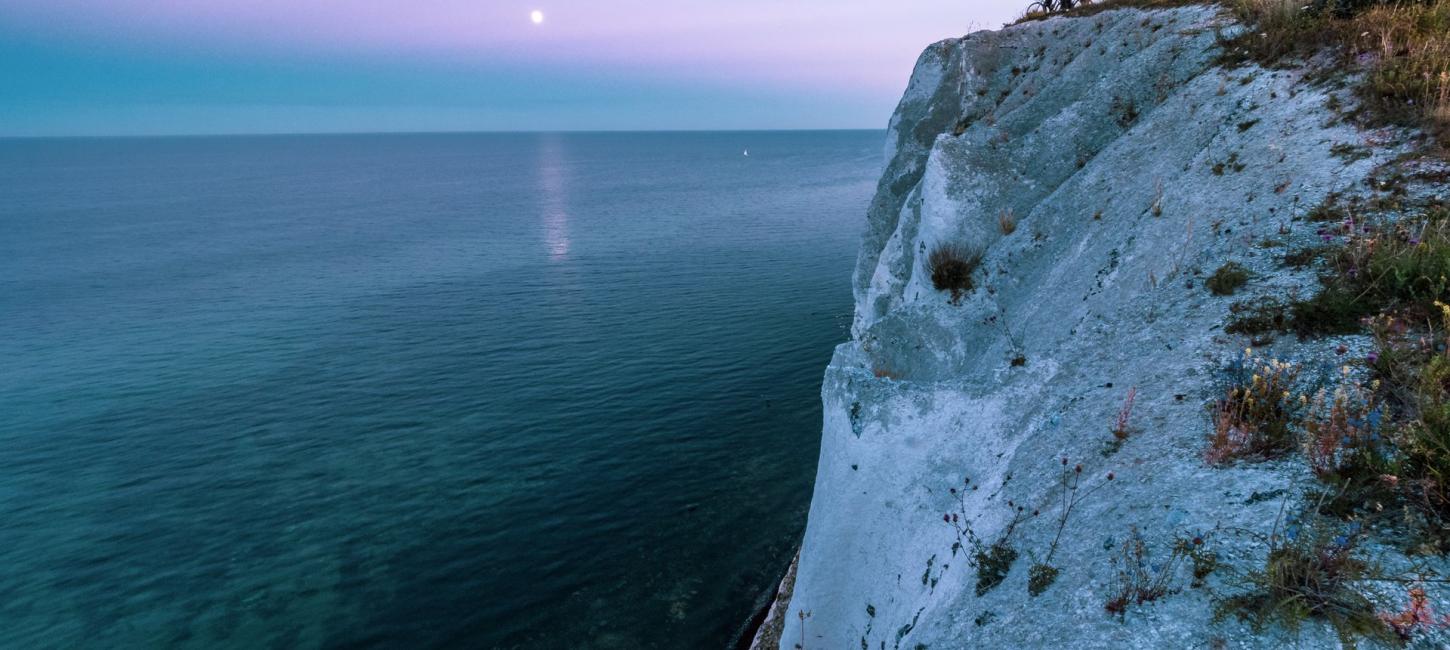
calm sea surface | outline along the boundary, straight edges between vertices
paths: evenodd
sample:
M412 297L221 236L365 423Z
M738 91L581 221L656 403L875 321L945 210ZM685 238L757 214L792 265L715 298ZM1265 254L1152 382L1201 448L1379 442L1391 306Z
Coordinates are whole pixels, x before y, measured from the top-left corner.
M804 525L819 444L819 376L848 323L850 270L867 203L880 167L880 132L436 135L134 139L0 140L0 646L22 648L118 647L709 648L727 644L787 563Z

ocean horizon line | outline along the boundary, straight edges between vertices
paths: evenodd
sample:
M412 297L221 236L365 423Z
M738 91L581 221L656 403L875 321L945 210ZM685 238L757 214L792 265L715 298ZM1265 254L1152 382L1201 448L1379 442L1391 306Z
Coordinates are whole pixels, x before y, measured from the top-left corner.
M665 134L744 133L778 133L885 132L885 127L873 128L771 128L749 129L664 129L654 130L632 129L530 130L479 130L361 131L271 132L120 134L10 135L0 134L0 141L86 140L126 139L130 140L153 139L267 138L294 137L413 136L504 135L545 135L638 134L642 135Z

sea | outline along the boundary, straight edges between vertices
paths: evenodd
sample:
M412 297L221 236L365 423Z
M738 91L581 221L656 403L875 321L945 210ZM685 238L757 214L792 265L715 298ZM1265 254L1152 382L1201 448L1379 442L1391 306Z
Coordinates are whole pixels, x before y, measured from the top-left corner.
M882 165L882 131L440 134L28 139L0 139L0 648L728 648L784 572L804 530L819 449L821 377L834 345L848 338L851 272L868 202Z

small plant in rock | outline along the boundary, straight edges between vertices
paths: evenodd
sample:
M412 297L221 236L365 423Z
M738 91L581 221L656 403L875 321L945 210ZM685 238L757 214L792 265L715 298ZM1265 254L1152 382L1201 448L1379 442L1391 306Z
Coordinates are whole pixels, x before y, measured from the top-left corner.
M1121 440L1126 440L1130 434L1130 421L1136 397L1136 387L1130 387L1127 393L1123 404L1113 425L1112 432L1114 438Z
M1211 167L1212 173L1217 176L1223 176L1227 170L1237 173L1242 172L1247 166L1239 160L1239 154L1233 151L1226 160L1215 162Z
M1246 349L1244 358L1230 365L1225 397L1218 400L1212 406L1213 428L1205 458L1212 464L1222 464L1236 459L1276 457L1294 449L1296 440L1294 429L1307 406L1307 398L1301 393L1297 399L1294 395L1298 382L1299 366L1274 359L1265 360L1254 357L1252 351Z
M1361 590L1361 585L1376 577L1376 571L1360 555L1358 547L1364 533L1357 521L1342 527L1315 515L1305 521L1291 515L1285 519L1281 534L1277 521L1273 534L1260 537L1268 548L1262 568L1233 573L1239 592L1220 600L1218 616L1234 615L1259 630L1270 624L1278 624L1294 632L1307 620L1325 621L1334 629L1346 647L1354 647L1359 638L1370 638L1385 642L1395 642L1393 631L1378 615L1372 602Z
M949 490L958 500L958 512L943 514L943 521L954 529L956 537L951 549L952 557L962 551L968 551L968 562L977 572L976 594L980 597L997 586L1005 579L1018 556L1018 552L1011 541L1017 527L1028 518L1037 515L1037 511L1027 512L1025 507L1009 501L1007 506L1012 509L1012 519L996 540L988 543L976 534L969 519L965 500L968 492L976 491L978 487L967 477L961 489L954 487Z
M1051 564L1073 509L1091 495L1114 480L1115 476L1113 472L1108 472L1103 481L1090 488L1080 490L1083 472L1082 466L1077 464L1069 468L1067 457L1061 460L1063 468L1060 477L1061 501L1060 505L1057 530L1046 555L1042 560L1034 562L1029 571L1029 593L1033 596L1039 595L1054 583L1061 570Z
M1214 295L1225 296L1233 294L1249 280L1249 273L1246 268L1235 262L1228 262L1220 267L1205 281L1205 285Z
M972 551L971 563L978 571L978 579L975 588L976 595L980 597L1003 582L1018 556L1018 552L1010 543L1010 528L1009 531L989 546L979 546Z
M973 535L970 540L973 547L969 560L970 564L976 569L978 578L975 587L975 594L980 597L1003 582L1019 555L1011 540L1017 526L1028 517L1023 506L1016 505L1009 501L1008 506L1014 509L1012 519L1004 531L996 540L988 544Z
M1320 258L1324 254L1324 250L1318 247L1303 247L1285 254L1282 259L1284 265L1291 268L1303 268L1312 264Z
M1378 617L1396 633L1402 641L1411 641L1422 634L1450 627L1450 615L1436 615L1422 584L1412 584L1407 588L1408 602L1404 610L1397 612L1379 612Z
M1227 333L1255 336L1276 332L1289 331L1289 321L1288 307L1284 304L1273 300L1263 300L1265 301L1237 302L1229 306L1230 320L1223 330Z
M1129 605L1153 602L1175 591L1173 584L1178 566L1186 556L1175 547L1167 560L1161 563L1152 562L1146 543L1137 527L1133 526L1114 560L1117 571L1116 583L1103 607L1111 614L1123 616Z
M1140 115L1139 110L1133 98L1123 99L1119 97L1114 97L1112 102L1111 109L1119 126L1123 128L1127 128L1137 121Z
M1192 578L1191 587L1198 588L1205 586L1208 576L1220 567L1217 554L1206 549L1207 538L1206 534L1197 534L1189 538L1179 538L1174 541L1173 552L1191 560L1192 568L1191 574Z
M798 610L798 618L800 621L799 633L800 631L800 638L799 642L795 644L795 648L799 650L805 650L806 646L806 626L805 622L812 616L812 612L804 610Z
M958 245L944 243L937 246L928 257L926 269L936 290L950 292L952 304L957 304L963 295L972 291L975 286L973 276L983 257L980 252L972 251Z
M1346 517L1359 513L1371 513L1383 510L1384 504L1396 502L1395 476L1399 471L1398 454L1391 442L1391 429L1386 407L1378 394L1380 382L1375 380L1366 385L1347 378L1332 391L1320 388L1311 402L1303 420L1305 458L1319 480L1333 487L1321 512Z
M1011 235L1017 228L1017 219L1014 212L1010 207L1001 211L998 215L998 223L1001 234L1006 235Z
M1110 431L1113 437L1104 450L1104 455L1109 456L1117 452L1132 434L1130 422L1136 396L1136 387L1130 387L1128 392Z
M1321 480L1337 484L1348 481L1375 480L1388 470L1388 439L1385 433L1387 422L1385 411L1376 394L1380 382L1376 380L1367 386L1355 381L1347 381L1333 390L1319 389L1312 400L1303 420L1305 455L1310 467Z

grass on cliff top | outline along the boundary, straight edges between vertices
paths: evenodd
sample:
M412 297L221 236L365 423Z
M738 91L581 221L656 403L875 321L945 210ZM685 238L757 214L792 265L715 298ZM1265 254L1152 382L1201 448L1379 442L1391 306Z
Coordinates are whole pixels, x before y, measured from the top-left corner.
M1333 69L1356 71L1363 74L1355 89L1371 125L1422 126L1444 146L1450 146L1450 0L1319 0L1306 3L1282 0L1234 0L1232 7L1237 17L1252 28L1226 43L1226 63L1250 61L1269 66L1283 65L1324 53L1334 56Z
M1324 70L1361 73L1355 89L1364 109L1363 116L1369 126L1419 126L1433 137L1442 150L1450 149L1450 0L1209 0L1195 3L1181 0L1104 0L1082 4L1059 15L1080 17L1118 8L1156 9L1198 4L1221 4L1250 28L1235 37L1224 40L1223 64L1230 65L1252 62L1269 67L1292 65L1320 55L1329 55ZM1018 22L1044 19L1050 15L1039 12L1024 15Z

